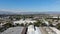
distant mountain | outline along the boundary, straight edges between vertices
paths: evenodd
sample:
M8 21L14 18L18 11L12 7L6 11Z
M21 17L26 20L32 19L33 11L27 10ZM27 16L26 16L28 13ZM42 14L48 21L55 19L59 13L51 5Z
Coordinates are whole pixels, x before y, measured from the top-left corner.
M0 11L0 14L15 14L15 13L7 11Z
M42 13L49 14L60 14L60 11L47 11L49 12L44 12Z
M30 12L16 12L4 11L0 11L0 14L60 14L60 12L49 11L47 12L32 12L34 11Z
M60 12L56 11L57 12L51 11L47 11L49 12L20 12L20 14L60 14Z

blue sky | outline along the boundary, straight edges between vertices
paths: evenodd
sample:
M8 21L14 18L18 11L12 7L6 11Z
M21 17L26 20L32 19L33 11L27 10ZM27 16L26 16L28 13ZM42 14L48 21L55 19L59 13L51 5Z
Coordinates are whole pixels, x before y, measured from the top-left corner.
M24 11L31 12L29 11L33 12L31 11L36 12L38 12L36 11L40 12L53 11L60 11L60 0L0 0L0 10L8 11L12 11L23 12L21 11L26 12Z

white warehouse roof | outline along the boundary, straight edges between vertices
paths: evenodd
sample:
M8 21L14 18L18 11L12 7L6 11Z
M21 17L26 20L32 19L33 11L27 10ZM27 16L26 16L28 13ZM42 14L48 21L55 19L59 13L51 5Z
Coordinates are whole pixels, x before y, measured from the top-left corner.
M24 20L22 19L18 21L14 21L13 23L15 24L16 23L20 23L18 24L25 23L23 24L28 23L33 23L37 21L35 20L28 19Z
M12 27L3 32L0 34L21 34L22 31L24 27Z
M39 28L40 27L35 27L35 30L34 27L35 26L31 25L29 26L28 27L27 34L42 34Z

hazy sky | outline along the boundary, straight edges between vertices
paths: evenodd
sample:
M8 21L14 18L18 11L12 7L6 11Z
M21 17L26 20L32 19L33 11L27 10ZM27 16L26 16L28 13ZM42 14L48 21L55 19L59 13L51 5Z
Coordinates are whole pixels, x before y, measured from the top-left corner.
M42 12L47 11L60 11L60 0L0 0L0 10L9 11L29 11L27 12L32 11L30 12L35 11L35 12L38 11L39 12L44 11Z

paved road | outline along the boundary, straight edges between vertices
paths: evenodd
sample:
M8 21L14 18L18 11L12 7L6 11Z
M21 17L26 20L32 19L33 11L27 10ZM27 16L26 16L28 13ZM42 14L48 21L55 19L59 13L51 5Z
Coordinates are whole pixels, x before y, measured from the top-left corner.
M48 33L43 27L39 27L42 34L48 34Z
M24 27L21 33L22 34L26 34L26 27Z
M47 22L44 18L42 18L44 23L48 26L49 26L48 20Z

